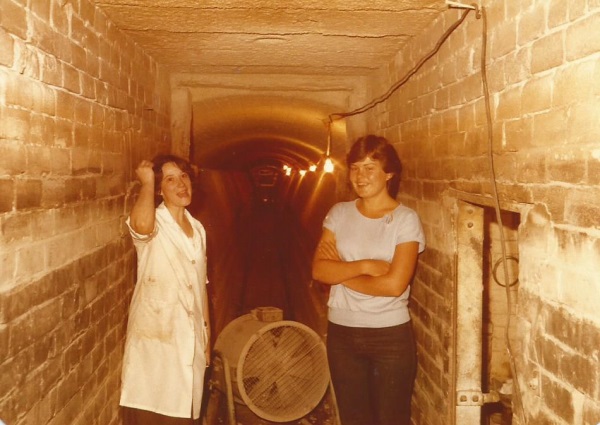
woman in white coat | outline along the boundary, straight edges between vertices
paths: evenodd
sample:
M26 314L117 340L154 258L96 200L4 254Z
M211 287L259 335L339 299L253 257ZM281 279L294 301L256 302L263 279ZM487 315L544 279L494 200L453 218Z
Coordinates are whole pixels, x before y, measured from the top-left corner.
M192 201L192 168L187 161L173 155L160 155L152 161L143 160L135 170L142 187L127 222L136 250L138 267L137 280L130 307L122 374L122 386L120 403L124 408L124 420L127 425L190 425L199 418L205 371L209 363L209 332L206 267L206 235L202 224L185 209ZM162 202L156 207L155 197Z

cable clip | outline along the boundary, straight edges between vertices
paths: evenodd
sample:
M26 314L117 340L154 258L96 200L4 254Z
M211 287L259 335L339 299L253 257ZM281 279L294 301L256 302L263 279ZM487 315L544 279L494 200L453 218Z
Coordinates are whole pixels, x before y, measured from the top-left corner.
M464 9L468 9L477 10L477 7L473 5L468 5L457 2L456 1L446 0L445 3L446 5L450 7Z

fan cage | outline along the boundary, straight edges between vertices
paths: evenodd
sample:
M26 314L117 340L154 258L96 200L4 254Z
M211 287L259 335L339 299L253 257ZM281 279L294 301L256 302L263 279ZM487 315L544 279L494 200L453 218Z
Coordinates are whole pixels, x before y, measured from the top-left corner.
M298 322L281 320L282 314L281 310L272 308L262 308L249 314L241 316L229 323L223 330L217 339L215 349L226 360L227 368L231 370L230 374L232 397L236 402L244 404L256 415L271 422L290 422L304 417L317 407L329 386L330 380L325 346L321 338L310 328Z
M329 383L326 352L323 342L310 328L295 322L283 321L266 326L251 337L241 354L237 372L237 380L241 398L250 409L263 418L275 422L287 422L303 417L312 411L323 397Z

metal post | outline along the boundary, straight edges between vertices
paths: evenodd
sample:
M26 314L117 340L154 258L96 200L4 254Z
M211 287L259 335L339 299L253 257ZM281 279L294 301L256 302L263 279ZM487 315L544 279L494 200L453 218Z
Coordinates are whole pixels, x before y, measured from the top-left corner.
M482 338L483 266L484 209L480 207L460 201L458 217L458 244L455 321L456 348L455 355L455 425L480 425L481 417L481 407L485 401L481 386L482 362Z

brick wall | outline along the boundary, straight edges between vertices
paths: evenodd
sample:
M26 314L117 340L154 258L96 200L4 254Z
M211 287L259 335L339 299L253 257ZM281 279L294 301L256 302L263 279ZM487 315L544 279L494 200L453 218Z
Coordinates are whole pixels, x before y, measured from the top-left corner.
M517 248L520 256L515 361L524 407L515 414L513 423L575 425L600 423L600 289L600 250L598 218L600 214L600 6L596 0L559 1L484 0L488 20L487 57L497 184L502 207L520 214ZM411 305L417 332L420 364L414 400L413 423L431 425L452 422L452 378L454 354L452 319L455 287L456 201L462 198L489 203L491 188L487 146L485 108L480 70L482 23L472 12L441 48L405 85L365 117L370 131L384 135L394 142L405 164L401 200L419 212L427 234L428 248L420 259ZM427 53L462 12L449 10L370 82L370 99L382 95Z
M0 0L0 391L0 419L11 425L117 424L121 360L126 314L134 277L134 253L122 223L129 207L132 171L139 160L170 148L169 118L170 98L168 78L159 67L87 0Z

